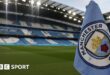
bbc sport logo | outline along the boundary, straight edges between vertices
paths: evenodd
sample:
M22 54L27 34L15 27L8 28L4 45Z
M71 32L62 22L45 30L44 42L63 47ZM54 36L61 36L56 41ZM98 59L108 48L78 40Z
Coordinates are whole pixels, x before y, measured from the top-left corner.
M0 64L0 70L10 70L10 64Z
M28 64L0 64L0 70L28 70L30 65Z

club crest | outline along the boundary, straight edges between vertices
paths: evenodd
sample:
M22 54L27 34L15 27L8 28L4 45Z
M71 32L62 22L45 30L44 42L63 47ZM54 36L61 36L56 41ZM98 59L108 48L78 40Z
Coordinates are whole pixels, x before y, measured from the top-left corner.
M104 68L109 66L110 64L110 40L108 27L103 23L95 23L91 24L84 29L83 28L82 32L80 36L79 43L79 53L81 57L85 62L94 67L99 68Z

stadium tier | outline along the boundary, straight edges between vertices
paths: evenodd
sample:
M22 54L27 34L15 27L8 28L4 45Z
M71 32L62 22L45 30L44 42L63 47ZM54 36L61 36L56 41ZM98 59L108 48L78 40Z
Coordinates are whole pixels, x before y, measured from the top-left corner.
M50 4L49 7L45 5L45 1L43 0L41 2L41 4L39 10L36 6L36 4L32 6L27 2L22 2L22 0L18 0L17 3L13 0L10 0L9 4L4 4L4 1L2 0L0 3L0 38L0 45L30 45L51 46L75 46L77 45L77 41L79 37L80 27L81 22L82 24L82 16L78 14L74 15L74 18L70 19L69 19L63 16L70 10L65 9L67 7L69 6L63 5L64 8L62 8L60 9L62 10L57 10L50 7ZM46 3L50 2L54 2L49 0L48 2L47 0ZM58 12L53 11L55 10ZM69 16L68 14L67 17ZM56 3L55 1L54 3Z
M66 26L52 25L48 23L49 24L41 23L43 24L39 23L34 23L23 21L18 20L17 22L11 21L4 19L0 19L0 36L1 34L0 39L0 45L42 45L40 46L45 45L61 46L63 45L64 46L68 46L72 45L76 46L77 44L77 40L79 36L79 32L73 32L74 29L70 27Z

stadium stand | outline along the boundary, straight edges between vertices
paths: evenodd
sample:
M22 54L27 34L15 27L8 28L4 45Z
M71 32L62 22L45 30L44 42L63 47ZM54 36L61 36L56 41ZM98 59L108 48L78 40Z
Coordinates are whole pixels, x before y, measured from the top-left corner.
M79 37L80 25L78 25L82 23L83 22L78 23L77 24L79 18L81 22L84 19L80 18L83 17L84 13L74 8L69 7L62 4L56 3L58 2L48 1L46 2L48 5L48 6L51 5L51 3L55 3L57 5L63 5L61 6L66 8L59 10L57 10L59 12L52 12L57 9L56 8L54 9L50 7L48 7L49 9L49 10L47 8L47 7L45 8L45 2L44 3L44 9L40 9L41 11L40 15L38 16L35 15L37 14L29 14L29 12L24 12L25 9L28 10L29 7L24 4L23 6L27 8L23 8L24 9L20 12L15 12L15 8L10 10L11 11L6 12L6 11L2 6L2 2L1 0L0 7L1 5L0 14L0 44L9 45L13 44L14 45L75 45L77 44L77 40ZM69 20L70 19L64 19L67 18L69 18L69 14L66 14L66 17L65 17L65 13L66 13L69 11L74 12L70 10L65 9L68 8L69 8L77 10L78 11L75 11L77 15L73 16L73 18ZM104 14L104 17L109 28L110 30L110 23L109 16L109 12ZM18 7L21 6L18 2ZM14 6L13 3L12 1L12 6ZM62 12L62 10L64 14L60 13ZM76 21L74 21L74 19L78 20ZM61 17L58 16L63 16L63 18ZM60 6L57 7L60 8ZM64 9L66 11L63 11ZM50 12L50 11L49 11L50 10L52 11ZM72 19L73 21L71 21ZM42 12L43 11L45 12ZM53 16L54 15L56 16Z
M65 38L74 38L78 39L77 33L76 35L71 32L64 31L64 29L59 26L55 26L53 27L52 25L46 24L42 24L42 27L40 24L36 23L29 23L33 26L31 26L32 28L27 27L29 26L28 23L27 23L24 21L19 21L16 23L16 27L15 24L15 23L11 21L8 21L7 19L7 25L6 22L3 18L0 26L0 35L9 35L6 37L1 37L0 40L0 44L3 45L76 45L76 42L71 40L65 40ZM48 37L52 37L54 39L48 39ZM12 35L16 35L14 37L10 36ZM22 36L20 35L25 36L21 38L20 36ZM33 36L35 36L34 38L30 38ZM42 38L37 38L40 37ZM58 39L61 38L63 39ZM57 28L54 28L55 27ZM41 28L43 29L40 29ZM26 37L27 36L29 37Z
M39 17L34 11L33 15L32 12L30 15L30 6L18 2L17 6L17 10L15 7L16 7L13 1L11 1L10 4L11 5L7 8L11 8L7 10L2 7L2 5L4 5L2 1L0 4L1 7L0 12L0 45L31 45L52 46L68 46L72 45L76 46L77 45L77 41L79 37L80 26L77 22L69 21L68 19L64 19L64 14L62 19L61 14L62 13L58 13L51 11L47 10L47 8L43 9L40 9L41 13L39 13ZM24 8L21 7L23 6ZM52 10L54 10L53 8Z

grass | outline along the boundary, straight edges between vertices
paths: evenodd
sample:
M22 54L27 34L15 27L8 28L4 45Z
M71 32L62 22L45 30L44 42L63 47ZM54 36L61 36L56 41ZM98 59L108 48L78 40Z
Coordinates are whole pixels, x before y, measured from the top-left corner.
M75 53L75 47L46 47L38 46L40 47L34 46L0 46L0 63L3 64L28 64L30 65L30 69L28 70L16 70L4 71L0 71L0 75L79 75L79 73L74 69L73 64L74 57Z

